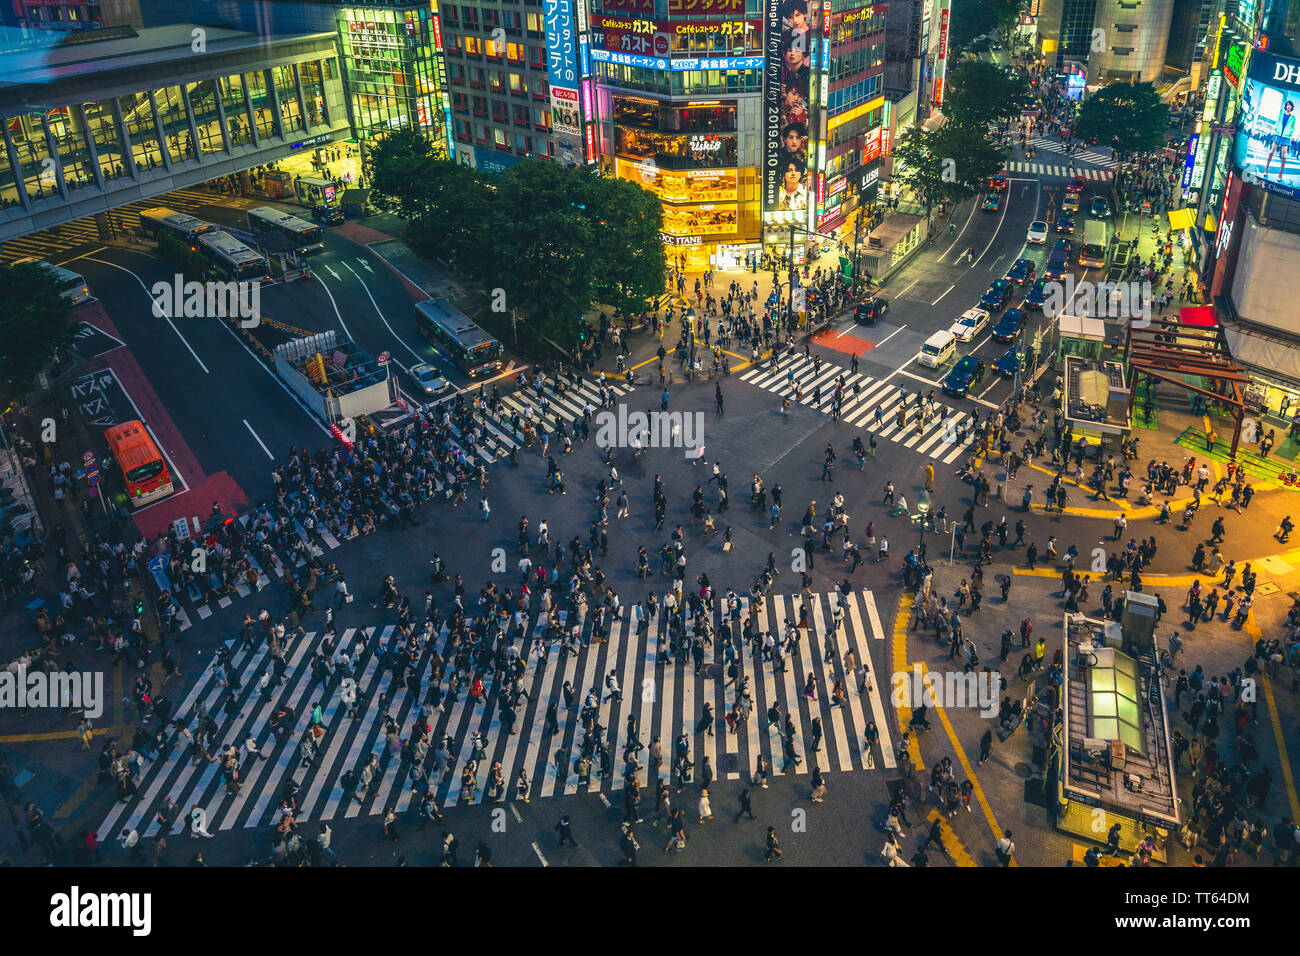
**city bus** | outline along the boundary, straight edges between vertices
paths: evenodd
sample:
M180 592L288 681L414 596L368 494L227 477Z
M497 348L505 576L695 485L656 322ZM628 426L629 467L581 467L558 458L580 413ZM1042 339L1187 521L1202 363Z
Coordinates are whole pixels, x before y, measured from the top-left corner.
M210 273L229 281L250 281L269 278L269 267L266 259L233 236L225 232L217 231L199 236L196 243Z
M215 231L216 227L212 224L188 215L180 213L165 207L158 207L141 211L140 216L141 230L146 237L156 241L160 232L168 232L188 242L194 241L198 236Z
M61 295L73 305L78 305L91 300L92 296L83 276L65 268L43 261L27 257L15 261L14 265L27 263L35 265L43 269L52 276Z
M417 324L421 334L434 345L439 351L472 377L490 373L501 369L503 349L500 343L471 321L467 316L433 298L416 304Z
M322 231L320 226L271 207L259 207L248 211L247 218L249 228L254 234L269 232L277 233L285 236L295 243L295 251L302 255L323 250Z
M1096 267L1100 268L1106 266L1107 242L1107 226L1104 221L1096 219L1090 219L1085 222L1084 239L1078 254L1078 264L1083 267Z
M167 464L143 423L137 419L109 427L104 433L108 448L122 475L128 498L133 508L139 508L174 493L174 483Z

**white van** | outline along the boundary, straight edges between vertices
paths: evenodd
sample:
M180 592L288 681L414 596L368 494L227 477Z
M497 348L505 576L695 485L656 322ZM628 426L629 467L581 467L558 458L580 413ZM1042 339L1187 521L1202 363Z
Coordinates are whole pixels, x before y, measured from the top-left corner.
M937 368L942 365L950 358L955 355L957 342L956 336L950 330L941 330L929 337L922 346L917 356L917 362L921 365L933 368Z

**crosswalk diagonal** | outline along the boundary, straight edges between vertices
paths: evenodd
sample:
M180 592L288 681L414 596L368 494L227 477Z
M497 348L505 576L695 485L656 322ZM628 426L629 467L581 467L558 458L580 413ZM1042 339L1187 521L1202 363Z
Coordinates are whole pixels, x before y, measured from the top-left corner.
M1009 173L1030 173L1065 178L1075 176L1087 180L1099 182L1108 182L1114 179L1114 169L1099 169L1076 166L1072 172L1070 164L1024 161L1010 161L1005 165Z
M1079 150L1069 154L1065 153L1063 145L1059 139L1041 136L1034 136L1029 139L1027 144L1036 150L1047 151L1058 154L1079 163L1086 163L1112 169L1118 164L1112 155L1094 150Z
M344 676L357 688L355 714L344 701L344 682L336 677L323 682L314 665L327 635L316 631L297 638L286 651L283 681L262 681L274 663L266 647L228 646L232 682L214 662L179 704L177 725L194 727L201 711L217 722L214 759L230 744L240 748L238 792L229 790L221 760L205 761L184 738L176 737L169 755L148 762L132 798L109 809L98 832L112 836L129 826L148 838L161 830L155 815L164 796L181 808L172 832L185 830L191 806L203 807L213 832L275 825L291 786L296 793L298 822L346 819L415 809L408 753L412 728L427 721L429 741L451 740L450 761L444 774L431 773L432 798L441 806L488 803L489 767L499 762L504 787L497 800L516 798L520 770L528 777L530 798L599 791L621 793L630 760L636 762L638 784L652 787L656 773L646 752L654 736L660 739L664 760L656 775L668 777L677 741L684 733L697 774L706 756L718 778L750 780L760 754L776 769L806 776L814 765L829 773L894 767L890 730L868 644L879 631L874 595L869 592L817 594L806 598L773 594L754 606L742 600L727 644L718 629L723 607L705 612L714 637L698 664L683 644L670 645L664 611L643 622L640 605L629 606L603 639L592 633L594 615L563 615L557 644L544 616L509 622L501 639L518 654L520 687L512 734L503 722L506 681L482 675L488 689L477 701L464 686L435 708L431 701L433 650L451 660L451 636L445 624L400 681L392 668L392 652L402 636L393 625L342 631L337 646L359 651ZM610 774L601 775L597 749L588 786L581 786L574 767L593 725L610 753ZM323 733L314 759L306 760L301 747L315 705L321 706ZM761 657L763 633L789 640L780 672ZM345 776L359 773L374 755L379 763L368 791L344 792ZM473 786L464 787L461 776L474 753L476 732L484 752ZM785 769L783 732L788 715L797 765ZM271 716L289 707L294 713L288 733L273 733ZM748 705L749 717L729 728L726 715L733 705ZM869 722L879 734L879 753L868 753L865 744ZM716 714L711 737L700 720L706 701ZM822 728L820 750L811 752L814 717ZM600 701L593 718L582 711L589 693ZM758 639L748 644L741 631L750 617ZM620 682L621 698L605 686L611 670ZM774 705L780 713L777 728L769 728L767 714ZM248 754L239 745L251 738L262 756ZM564 626L576 621L576 643ZM633 718L635 741L628 735L627 718ZM555 711L558 728L549 727L550 710ZM831 625L842 600L842 621ZM696 622L686 617L688 638ZM734 660L736 679L727 677Z
M907 396L904 388L828 363L819 363L800 354L781 357L775 368L767 361L740 373L741 380L785 398L791 398L829 415L833 412L835 382L843 378L845 386L839 417L846 423L948 464L960 457L969 441L965 438L967 413L955 410L946 416L938 415L923 423L915 407L915 399ZM905 426L898 427L899 409L904 411ZM910 407L901 409L906 400Z

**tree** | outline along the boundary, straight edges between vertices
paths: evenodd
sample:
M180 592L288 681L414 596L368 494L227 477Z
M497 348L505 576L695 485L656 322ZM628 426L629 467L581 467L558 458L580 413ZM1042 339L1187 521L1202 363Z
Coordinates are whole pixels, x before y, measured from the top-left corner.
M578 167L567 167L541 160L524 160L510 167L493 181L492 198L485 217L478 225L478 238L492 251L481 277L484 287L505 289L507 306L523 312L535 331L567 346L576 321L589 306L592 294L591 256L594 234L585 205L584 172Z
M956 61L949 69L943 111L951 119L970 125L982 125L1019 116L1024 102L1030 94L1030 87L1026 78L1008 75L1002 68L991 62L980 60Z
M967 50L975 38L995 30L1002 30L1016 22L1019 15L1019 0L959 0L951 6L949 26L949 50Z
M1120 163L1136 155L1152 151L1163 146L1168 127L1169 108L1160 99L1151 83L1143 82L1137 83L1117 82L1104 87L1083 102L1075 122L1074 135L1080 139L1114 151Z
M926 208L928 219L932 207L943 198L956 202L982 192L988 179L1000 170L1005 160L1005 151L995 144L984 127L949 121L936 130L928 131L920 127L911 127L900 136L895 147L895 179L911 190Z
M594 235L589 262L594 299L624 313L638 312L645 308L646 300L663 289L666 270L666 260L660 232L662 225L662 208L656 196L633 182L603 177L591 168L587 178L585 203Z
M31 387L34 378L59 349L66 347L73 341L74 327L70 317L70 304L62 296L52 275L34 262L0 267L0 300L7 304L0 312L0 382L1 398L7 399L22 393Z
M373 191L388 201L403 219L417 219L425 213L428 201L426 194L433 180L433 173L439 164L432 145L422 133L412 128L399 128L371 142L366 160L366 172Z

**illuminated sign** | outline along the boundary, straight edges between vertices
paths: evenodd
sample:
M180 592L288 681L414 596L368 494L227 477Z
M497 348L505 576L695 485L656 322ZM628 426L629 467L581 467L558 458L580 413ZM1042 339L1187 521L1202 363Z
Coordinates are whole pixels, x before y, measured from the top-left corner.
M1241 94L1241 116L1234 144L1234 160L1243 181L1292 198L1300 198L1300 174L1294 163L1282 162L1281 158L1300 135L1300 59L1279 57L1261 50L1252 52Z
M572 89L578 87L578 80L574 22L571 3L584 0L543 0L542 8L546 39L548 74L550 84Z
M596 157L595 142L595 129L594 124L589 123L586 127L586 159L587 163L594 162Z
M866 135L862 155L862 164L866 164L871 162L880 156L882 151L882 130L878 126Z
M691 136L689 143L689 149L695 153L703 153L720 151L722 147L722 141L719 137L710 135L697 135Z
M1244 70L1247 48L1244 43L1237 42L1230 46L1223 62L1222 68L1223 76L1234 88L1239 89L1241 76Z
M1185 161L1185 167L1182 182L1182 188L1187 189L1191 183L1193 167L1196 161L1197 145L1200 139L1199 133L1192 133L1189 139Z
M828 132L832 131L844 124L860 117L885 104L885 97L882 95L866 103L845 112L832 117L828 122Z
M660 231L660 239L664 244L673 245L701 245L703 242L703 236L698 235L684 236L674 236Z
M607 62L620 65L678 72L698 70L744 70L761 68L764 64L764 58L759 56L748 57L699 58L677 59L670 60L664 57L653 57L625 54L613 51L596 49L591 51L591 60L599 62Z

